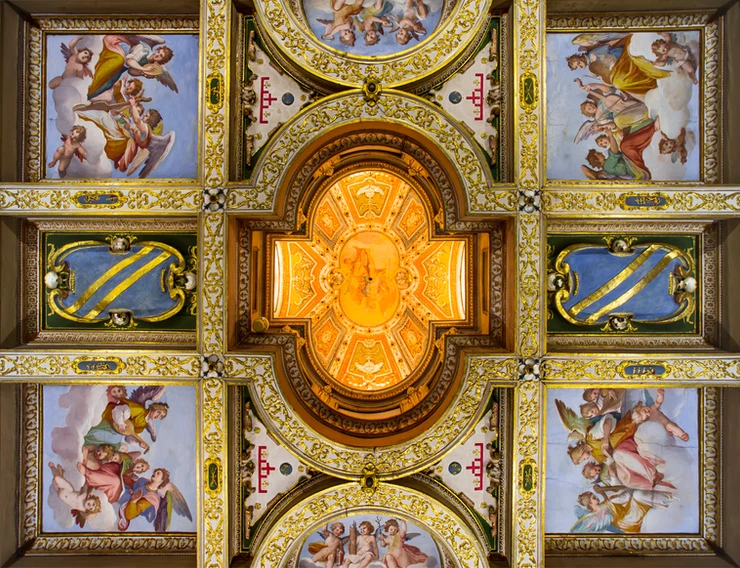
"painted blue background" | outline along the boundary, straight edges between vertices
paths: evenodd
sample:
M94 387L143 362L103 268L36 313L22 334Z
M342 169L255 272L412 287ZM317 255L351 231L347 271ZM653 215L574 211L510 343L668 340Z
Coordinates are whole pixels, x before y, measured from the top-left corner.
M149 103L144 103L145 109L154 108L161 113L164 126L163 134L173 130L176 134L176 139L170 153L156 169L145 179L160 178L196 178L198 159L198 85L199 69L198 36L191 34L160 34L175 54L165 66L178 86L178 94L153 79L139 78L144 82L145 96L154 99ZM56 113L52 90L48 86L50 79L62 73L66 64L60 50L62 42L68 45L71 40L83 34L69 35L47 35L46 51L47 56L45 86L46 100L45 131L46 155L46 166L61 143L60 133L55 124ZM114 168L111 177L138 180L138 171L130 176ZM46 177L58 178L57 168L46 168ZM100 53L95 53L89 66L93 72ZM89 128L97 128L91 123L77 119L76 123ZM90 85L91 79L86 78L86 85Z

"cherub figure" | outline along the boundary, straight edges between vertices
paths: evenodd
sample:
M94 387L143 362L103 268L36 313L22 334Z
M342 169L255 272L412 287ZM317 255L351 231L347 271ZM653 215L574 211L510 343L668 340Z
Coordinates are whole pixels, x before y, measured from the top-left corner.
M123 483L132 476L132 471L136 469L135 462L141 454L140 452L126 452L115 450L110 444L97 447L83 446L83 452L82 461L78 463L78 469L85 478L87 486L102 491L111 503L117 502L124 488ZM146 469L137 468L142 473L148 468L148 463Z
M655 66L662 67L668 64L673 60L677 65L677 70L679 70L689 77L693 84L698 84L698 80L696 74L696 62L690 50L687 46L683 46L677 43L671 33L667 32L658 32L662 39L655 40L650 47L657 58L654 62Z
M651 174L643 158L643 152L648 147L655 132L660 131L660 120L657 116L654 121L650 120L636 130L632 130L618 141L611 129L605 126L599 127L599 130L605 134L606 138L603 142L596 142L607 151L606 155L593 149L589 150L585 160L597 171L592 170L586 166L582 166L582 170L589 179L602 178L644 180L651 180Z
M389 519L384 526L385 533L380 536L380 540L382 545L388 548L388 552L383 556L382 560L387 568L408 568L410 565L424 563L429 556L414 546L406 544L406 541L418 536L418 533L407 533L407 521L401 520L400 522L394 519Z
M394 25L389 17L393 9L393 4L391 0L375 0L375 2L368 7L364 9L361 15L361 29L364 33L364 39L365 45L370 46L377 44L380 40L380 35L384 35L384 27L391 27Z
M89 446L100 446L108 443L116 450L120 448L123 436L128 444L136 443L147 452L150 446L142 439L140 434L146 429L154 443L156 440L156 431L153 421L166 418L169 407L166 403L158 402L165 392L165 386L148 386L135 389L131 394L130 398L122 397L108 403L101 417L101 422L90 429L84 438L84 445Z
M647 401L648 405L644 405L640 401L632 410L632 419L634 423L639 424L649 420L660 423L669 434L685 442L689 441L689 435L681 428L667 417L660 409L664 400L665 389L657 389L657 396L653 402L648 396Z
M680 159L681 164L685 164L687 160L688 152L686 148L686 129L682 127L680 134L674 139L669 138L661 131L662 138L659 143L659 152L662 154L671 154L671 161L674 163Z
M580 406L581 415L585 418L591 419L611 413L620 413L622 405L623 391L614 389L603 389L592 388L588 389L584 389L583 398L586 403ZM604 140L608 146L608 139L604 134L596 138L597 145L606 148Z
M363 0L357 0L351 4L345 0L332 0L331 7L334 13L334 20L317 19L321 23L326 24L326 29L321 38L325 40L333 40L336 33L339 32L339 39L341 43L350 46L354 46L356 39L353 17L361 13L364 9L363 4Z
M102 52L96 64L93 80L88 89L88 100L95 101L110 101L111 97L110 91L126 72L130 76L157 80L171 90L178 92L177 86L172 76L166 68L166 64L174 57L174 53L170 47L166 46L163 38L153 35L126 35L111 34L104 36Z
M111 385L106 388L106 397L109 403L120 404L122 399L127 397L127 387L120 385Z
M136 458L133 462L132 466L122 472L122 478L125 485L132 488L137 480L138 480L140 475L151 469L149 464L144 458Z
M374 526L368 521L362 521L359 526L360 534L357 539L358 546L355 554L348 554L345 558L341 568L366 568L372 561L378 559L379 553L376 538L374 531Z
M600 464L589 460L582 468L582 474L584 478L595 483L599 483L606 487L620 485L615 466L613 461L608 464Z
M656 88L658 80L669 77L670 73L657 68L641 56L631 55L630 48L632 34L608 32L581 33L572 40L573 44L579 45L579 52L566 58L568 66L571 70L588 70L591 74L601 79L605 85L611 86L636 99L643 100L648 92Z
M639 533L645 517L650 510L655 507L666 508L673 500L673 496L667 492L648 490L633 490L627 489L611 497L606 498L601 502L593 492L585 492L579 495L578 500L579 507L576 507L579 520L571 529L572 533L612 532L617 533Z
M313 563L325 562L325 568L333 568L337 562L343 562L344 552L344 545L349 541L349 537L343 537L345 530L344 524L340 522L335 522L330 525L327 525L325 530L318 531L318 534L324 539L324 543L310 543L308 549L313 555L311 559Z
M398 21L399 28L396 35L396 40L399 45L407 45L412 37L418 41L420 40L420 36L428 33L420 21L426 19L429 14L429 6L423 3L423 0L404 0L403 8L404 10L403 18Z
M60 86L61 82L67 78L76 78L83 79L86 77L94 77L89 65L94 53L88 48L77 49L77 45L80 40L84 39L82 35L70 41L69 46L61 43L61 51L66 62L65 68L61 76L54 77L49 83L49 88L53 90Z
M59 464L56 465L52 462L48 462L53 476L52 487L57 493L60 499L70 508L76 524L82 528L84 527L87 519L101 511L101 503L99 497L92 495L92 488L83 486L80 490L76 490L68 480L64 476L65 473L63 467Z
M608 128L618 131L620 137L636 131L651 122L647 107L643 102L628 96L622 96L613 88L596 83L584 84L579 78L573 81L587 93L587 100L580 104L581 113L589 119L580 128L574 140L577 144L603 128Z
M87 153L82 144L85 141L87 132L85 126L75 125L70 131L69 135L61 137L63 143L55 152L51 162L47 165L50 169L58 164L58 171L61 178L66 177L67 169L73 157L76 155L81 163L87 157Z

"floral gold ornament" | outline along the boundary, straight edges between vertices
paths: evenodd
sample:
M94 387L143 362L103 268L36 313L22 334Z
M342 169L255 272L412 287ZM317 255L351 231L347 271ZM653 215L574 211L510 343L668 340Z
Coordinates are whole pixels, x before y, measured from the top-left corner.
M431 2L409 1L395 9L393 4L379 2L371 8L372 14L365 15L362 29L355 29L352 19L364 10L358 3L335 4L329 12L325 5L309 0L301 4L285 5L269 0L262 0L255 5L260 33L273 55L294 70L301 69L319 83L361 87L367 76L376 75L382 84L395 87L439 74L446 64L456 60L482 39L486 31L488 3L481 4L470 0L454 3L446 1Z
M226 201L226 190L223 188L209 188L203 191L203 209L207 211L215 212L224 208Z
M539 211L540 209L541 198L539 190L519 190L519 198L518 202L519 210L528 213L533 213Z
M382 87L377 78L377 77L370 75L365 81L362 88L365 96L365 100L369 106L374 106L377 102L378 98L379 98L382 91Z
M203 357L203 362L201 368L201 375L205 378L220 378L224 376L224 361L223 356L217 354L213 354L208 356Z

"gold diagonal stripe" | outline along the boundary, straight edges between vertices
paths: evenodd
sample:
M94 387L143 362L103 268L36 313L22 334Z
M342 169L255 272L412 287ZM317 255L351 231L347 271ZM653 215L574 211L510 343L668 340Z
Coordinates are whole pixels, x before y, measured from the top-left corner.
M101 299L99 303L89 312L83 317L86 319L94 319L98 315L116 298L123 292L146 274L171 256L169 252L165 251L141 267L120 283Z
M623 304L636 295L652 282L667 265L681 253L675 249L663 257L660 262L653 267L636 285L613 301L599 309L599 310L585 320L585 324L594 324L605 314L609 313L613 309Z
M574 317L582 311L622 284L628 278L653 255L656 251L660 249L660 245L652 244L627 266L613 278L588 296L583 300L572 307L569 311Z
M153 246L145 246L139 251L111 267L96 280L77 300L74 304L64 309L65 313L73 314L78 310L103 286L112 278L126 268L130 266L153 250Z

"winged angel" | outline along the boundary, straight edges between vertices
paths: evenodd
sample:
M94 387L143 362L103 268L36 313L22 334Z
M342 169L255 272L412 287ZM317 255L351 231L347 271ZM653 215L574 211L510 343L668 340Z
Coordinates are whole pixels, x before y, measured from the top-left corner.
M186 501L180 491L170 480L170 472L162 467L154 470L150 479L140 478L135 481L133 488L126 491L119 500L118 527L119 531L125 531L134 518L141 516L153 524L155 532L166 532L169 528L173 512L192 521L192 516Z
M90 429L84 438L84 445L90 447L98 447L104 445L110 445L113 449L118 450L124 440L128 444L136 444L142 448L146 454L151 446L140 436L145 429L149 434L153 444L156 440L156 430L153 421L164 419L167 415L169 407L167 403L159 402L165 391L165 386L147 386L135 389L130 397L126 398L124 387L114 387L109 395L109 402L102 414L100 423Z
M173 131L163 135L164 126L161 113L154 108L146 109L142 106L143 87L139 77L155 80L177 93L179 88L165 66L175 54L158 35L105 35L103 50L96 64L92 82L88 89L88 103L75 106L75 110L81 119L92 122L101 129L106 140L105 153L113 162L115 168L129 176L141 168L138 178L146 178L158 167L170 152L175 141L175 135Z
M647 447L635 439L635 434L641 425L649 421L657 422L672 436L688 442L689 436L660 410L666 392L659 388L655 399L647 389L631 389L623 391L615 389L585 389L583 396L585 402L577 413L560 400L555 401L560 419L568 431L568 442L575 444L568 447L568 454L575 465L583 463L583 476L594 483L593 489L602 496L602 500L594 493L589 491L579 494L575 513L579 519L570 532L639 532L646 514L654 507L666 508L675 498L676 486L664 480L665 460L651 453Z

